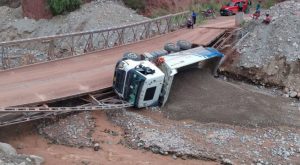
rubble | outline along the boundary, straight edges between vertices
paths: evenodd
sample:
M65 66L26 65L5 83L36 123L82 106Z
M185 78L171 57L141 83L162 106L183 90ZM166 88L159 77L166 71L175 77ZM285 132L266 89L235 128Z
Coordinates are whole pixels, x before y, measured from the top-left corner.
M92 137L91 137L94 126L95 128L94 122L92 119L90 112L82 112L84 113L75 114L59 120L59 121L53 123L49 123L41 124L39 127L39 133L54 143L66 145L76 147L92 147L93 145Z
M42 157L34 155L31 155L17 154L16 149L15 149L9 144L0 142L0 165L40 165L44 163L44 159Z
M258 84L265 84L271 86L287 87L289 90L296 91L300 90L300 34L299 28L300 26L300 1L285 1L280 3L279 3L267 10L263 10L261 16L258 20L250 20L244 24L243 31L248 35L238 42L237 49L239 55L231 66L227 66L224 70L235 75L245 77ZM262 23L266 13L269 13L272 18L272 22L268 25ZM294 91L291 96L295 97Z
M148 18L138 15L135 11L128 8L116 1L102 0L97 0L90 3L85 4L79 9L73 12L63 15L57 16L49 20L42 19L37 21L32 19L24 18L22 16L22 12L21 7L15 9L4 6L0 6L0 41L7 41L28 38L38 37L61 34L75 32L109 28L117 26L125 25L141 21L148 20Z
M192 158L197 159L214 160L224 164L249 164L253 163L258 164L282 164L290 163L294 164L300 161L300 130L297 128L284 127L248 128L241 126L236 126L219 123L202 123L191 121L176 121L167 119L161 116L161 113L153 112L146 112L153 114L145 116L142 112L118 111L111 111L106 113L112 121L125 129L126 135L126 144L134 148L143 148L157 154L165 155L169 155L174 159L180 158L184 159L188 159Z
M300 24L300 19L299 15L300 7L300 2L292 1L286 1L281 3L280 3L263 12L259 20L252 20L246 25L245 30L250 33L240 44L238 51L241 53L241 57L239 65L247 68L256 66L261 67L269 63L271 59L277 56L282 56L286 57L287 62L296 61L300 58L300 47L298 46L300 43L300 34L299 30ZM266 25L261 23L265 13L269 13L272 17L272 22L268 25Z

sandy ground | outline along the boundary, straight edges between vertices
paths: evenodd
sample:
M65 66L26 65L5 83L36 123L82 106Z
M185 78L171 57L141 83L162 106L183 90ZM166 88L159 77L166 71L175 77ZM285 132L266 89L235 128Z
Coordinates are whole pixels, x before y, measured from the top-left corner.
M298 110L298 106L294 107L291 100L286 98L269 95L262 93L258 93L258 90L252 90L245 86L237 85L219 79L215 79L207 70L197 69L192 69L177 73L175 77L168 102L163 112L172 119L193 119L202 122L222 122L228 124L234 124L244 126L274 126L283 125L300 127L300 111Z
M4 128L0 128L0 141L8 143L15 147L19 153L40 155L45 159L45 165L60 164L87 164L91 165L108 164L141 165L160 164L171 165L176 164L199 165L213 165L218 163L198 160L190 160L174 159L170 156L165 156L154 154L149 151L131 149L124 146L119 143L122 138L123 130L119 127L111 123L107 118L104 112L96 112L93 116L95 119L96 125L93 137L95 141L99 141L102 149L97 152L90 148L77 148L60 145L52 144L41 136L37 132L34 128L34 125L28 125L26 126L22 125ZM105 129L110 129L120 133L118 136L112 136L104 132Z

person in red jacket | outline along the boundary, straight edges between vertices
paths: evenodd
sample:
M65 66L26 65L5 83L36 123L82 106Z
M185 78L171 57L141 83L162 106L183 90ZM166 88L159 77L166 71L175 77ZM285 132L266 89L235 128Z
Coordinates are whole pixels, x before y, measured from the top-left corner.
M271 16L268 14L266 14L266 17L263 21L263 23L268 24L271 22Z

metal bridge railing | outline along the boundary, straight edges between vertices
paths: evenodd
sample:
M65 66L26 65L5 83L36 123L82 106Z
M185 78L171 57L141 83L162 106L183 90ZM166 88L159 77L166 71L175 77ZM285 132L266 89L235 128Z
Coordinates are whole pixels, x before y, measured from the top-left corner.
M124 26L105 29L74 33L51 36L5 42L0 42L0 70L2 70L14 68L42 62L51 61L68 57L82 55L90 52L97 51L139 41L180 29L185 25L189 12L183 12L169 15L146 21Z

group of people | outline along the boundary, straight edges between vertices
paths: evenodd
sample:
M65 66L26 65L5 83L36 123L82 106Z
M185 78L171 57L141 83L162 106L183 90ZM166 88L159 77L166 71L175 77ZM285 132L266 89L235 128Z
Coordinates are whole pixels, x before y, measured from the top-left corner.
M197 13L196 15L195 11L192 11L192 13L191 18L188 18L187 23L187 28L193 28L194 24L196 24Z
M189 19L188 17L187 24L187 28L193 28L196 23L197 15L195 11L192 11L191 17ZM256 9L254 14L252 15L253 19L257 19L256 20L260 17L261 11L261 0L259 0L256 6ZM271 17L267 12L265 19L263 21L264 24L269 24L271 21ZM242 12L243 10L242 2L241 4L240 2L239 8L239 12ZM252 4L251 0L249 0L248 3L249 6L253 5Z
M261 8L261 2L260 0L256 6L256 10L254 14L253 15L253 19L257 19L256 20L260 17L261 10L260 12ZM269 24L271 22L271 18L270 14L266 13L266 16L264 20L263 21L264 24Z

